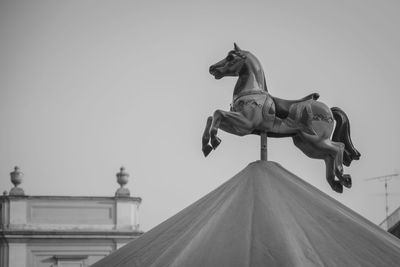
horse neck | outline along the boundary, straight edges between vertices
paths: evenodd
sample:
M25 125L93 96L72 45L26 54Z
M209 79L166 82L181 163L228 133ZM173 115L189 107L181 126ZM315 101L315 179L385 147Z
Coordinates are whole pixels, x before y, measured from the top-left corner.
M240 74L234 89L234 97L241 93L247 91L267 91L268 93L263 70L260 64L257 59L253 56L248 56Z

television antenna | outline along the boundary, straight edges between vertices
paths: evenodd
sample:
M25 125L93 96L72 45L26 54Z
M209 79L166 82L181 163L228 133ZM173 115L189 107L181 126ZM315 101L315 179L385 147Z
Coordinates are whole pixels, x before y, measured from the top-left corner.
M373 181L377 180L381 182L384 182L385 190L385 205L386 219L385 221L387 222L389 214L388 195L388 181L392 180L394 178L399 176L399 173L392 173L394 174L390 174L381 176L379 176L363 179L366 181Z

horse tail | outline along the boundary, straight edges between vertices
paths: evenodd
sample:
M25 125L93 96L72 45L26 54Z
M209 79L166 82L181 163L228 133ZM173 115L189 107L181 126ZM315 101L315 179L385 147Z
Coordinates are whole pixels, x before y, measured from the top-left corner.
M333 114L336 124L332 138L332 141L338 142L342 142L345 146L343 157L343 164L346 166L350 166L352 160L359 160L361 155L354 146L351 140L350 135L350 123L348 118L344 111L337 107L333 107L331 110Z

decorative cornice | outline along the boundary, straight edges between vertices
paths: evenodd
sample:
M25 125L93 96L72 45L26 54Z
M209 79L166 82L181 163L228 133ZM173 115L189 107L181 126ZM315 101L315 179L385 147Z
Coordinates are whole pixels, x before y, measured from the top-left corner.
M36 200L34 199L47 200L116 200L120 201L120 200L136 202L141 203L143 198L139 197L122 197L124 198L114 196L112 197L91 196L26 196L28 195L21 196L3 195L1 196L0 197L0 201L4 199L13 199L11 200L18 199L26 199L30 200L31 199Z
M10 238L15 239L25 238L34 239L53 239L57 238L64 239L86 239L91 238L93 239L125 238L129 239L141 236L145 232L136 230L128 231L118 231L114 230L102 231L66 231L26 230L2 230L0 233L0 237L8 239Z

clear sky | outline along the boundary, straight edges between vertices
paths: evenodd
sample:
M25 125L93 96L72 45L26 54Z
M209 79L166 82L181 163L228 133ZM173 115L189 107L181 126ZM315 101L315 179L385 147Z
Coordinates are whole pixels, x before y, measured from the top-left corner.
M350 118L353 143L362 154L362 159L345 170L353 176L353 188L340 195L332 191L326 181L323 161L309 159L293 145L291 139L269 139L269 158L374 222L379 224L384 218L384 185L380 182L365 182L365 178L387 174L398 170L400 163L399 89L400 85L400 5L398 1L354 0L350 1L174 1L37 1L1 0L0 5L0 176L0 191L10 190L9 173L17 164L26 175L22 186L28 195L71 195L112 196L117 188L115 174L123 164L131 175L128 187L134 196L143 197L140 214L142 229L148 230L198 199L237 173L249 163L259 158L259 136L239 137L220 132L221 146L205 160L201 151L201 137L207 117L217 108L229 109L235 78L226 78L218 81L208 74L208 67L223 58L236 41L242 49L251 51L262 61L270 94L283 98L300 98L312 92L319 92L324 103L344 109ZM400 181L392 180L389 185L391 212L400 205Z

